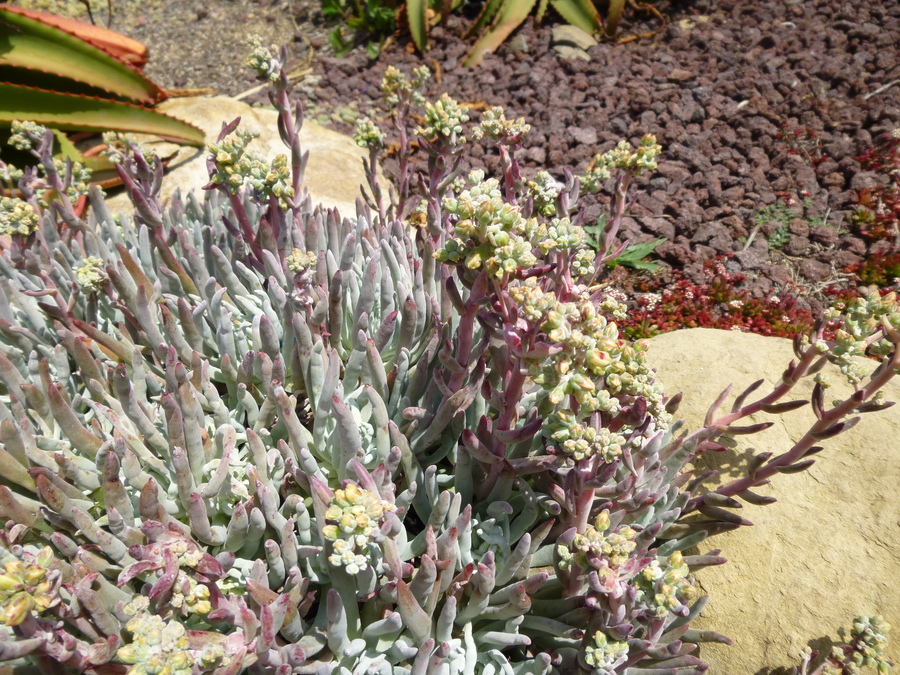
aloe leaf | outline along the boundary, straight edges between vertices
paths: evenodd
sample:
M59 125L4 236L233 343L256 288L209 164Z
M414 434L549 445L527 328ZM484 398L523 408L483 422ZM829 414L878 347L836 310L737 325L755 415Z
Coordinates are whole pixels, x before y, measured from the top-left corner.
M505 0L497 21L475 44L464 62L464 66L474 66L479 64L483 58L484 54L493 52L499 45L503 43L510 34L524 22L536 3L536 0Z
M625 0L610 0L607 14L606 25L606 35L611 38L615 36L617 32L619 23L625 6Z
M83 154L66 134L61 131L52 129L59 149L58 155L64 158L69 158L74 162L79 162L92 171L91 181L103 188L117 187L122 182L116 169L116 165L103 155L97 154ZM164 167L168 165L171 155L160 156Z
M601 29L601 21L599 13L593 3L589 0L550 0L554 8L568 23L577 27L592 35ZM612 0L613 4L617 0Z
M480 33L487 25L489 25L503 4L503 0L488 0L479 15L465 34L465 38L469 38L473 35Z
M407 15L410 33L417 48L422 52L426 51L427 43L427 24L426 15L428 7L427 0L407 0Z
M59 152L58 154L64 158L69 158L74 162L78 162L89 168L92 172L103 171L111 171L115 172L115 164L105 157L100 155L85 156L78 149L68 136L62 132L55 129L53 131Z
M115 130L150 134L201 147L205 141L203 132L189 124L155 111L132 104L93 97L60 93L22 86L0 83L0 100L5 102L0 108L0 125L8 125L14 120L29 120L55 129L70 130L92 129L98 131Z
M0 65L36 71L67 78L79 83L106 91L114 97L124 98L143 103L153 103L165 95L158 86L138 71L98 48L65 31L19 13L9 6L0 6Z
M18 14L57 28L91 44L121 61L141 70L148 60L148 48L139 41L105 27L80 20L65 17L44 11L27 9L23 7L9 8Z

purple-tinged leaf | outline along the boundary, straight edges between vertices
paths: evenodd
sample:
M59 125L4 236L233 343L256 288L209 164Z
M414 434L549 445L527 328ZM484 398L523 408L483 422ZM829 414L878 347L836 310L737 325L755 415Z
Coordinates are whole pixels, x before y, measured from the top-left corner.
M775 467L778 472L784 474L790 474L799 473L808 469L817 461L814 459L808 459L789 465Z
M742 408L747 397L761 386L764 384L764 379L759 379L750 385L737 396L732 406L732 412L736 412Z
M822 431L810 431L809 435L813 438L818 441L826 440L836 436L854 427L860 421L861 417L856 417L834 424Z
M796 400L787 402L771 404L765 404L761 405L761 411L771 414L784 414L800 408L808 404L808 402L804 400Z

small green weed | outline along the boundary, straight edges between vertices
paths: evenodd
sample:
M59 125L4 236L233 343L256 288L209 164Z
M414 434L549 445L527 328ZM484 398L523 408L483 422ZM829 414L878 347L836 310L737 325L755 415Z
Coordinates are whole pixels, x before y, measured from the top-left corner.
M753 218L757 227L761 227L767 223L773 221L780 225L768 238L768 244L770 249L775 249L780 248L787 244L790 237L790 231L789 226L790 222L796 218L798 215L787 206L781 203L777 203L766 206L757 211Z
M649 242L628 246L621 255L606 264L610 269L620 266L651 272L655 272L659 268L659 264L643 260L648 256L651 255L658 246L666 241L666 237ZM589 235L589 244L595 251L600 249L600 236L606 227L607 221L605 216L600 216L595 225L589 225L584 227L585 232Z
M813 205L811 198L805 198L800 204L803 210L798 213L787 204L780 202L763 207L754 214L753 219L757 229L769 222L775 221L779 226L768 238L769 249L778 249L786 245L790 238L790 223L794 220L799 218L806 221L809 227L828 226L835 228L840 235L848 232L828 222L829 211L823 216L812 216L808 215L812 209ZM744 242L745 237L738 240Z
M338 56L343 56L361 41L367 41L367 51L370 58L377 58L388 36L392 34L396 27L396 11L381 0L323 0L322 11L326 19L339 23L328 35L329 44Z

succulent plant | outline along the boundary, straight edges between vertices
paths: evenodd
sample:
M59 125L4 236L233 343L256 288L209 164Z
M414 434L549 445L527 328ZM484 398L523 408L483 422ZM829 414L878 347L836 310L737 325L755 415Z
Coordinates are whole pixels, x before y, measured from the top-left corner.
M410 134L401 132L399 180L387 191L376 180L384 136L364 121L356 139L369 149L368 184L351 219L311 203L302 182L306 158L297 139L303 111L289 100L283 61L254 41L251 64L272 87L286 154L268 163L248 153L236 119L210 148L208 197L176 196L166 208L158 202L162 165L134 148L118 157L118 170L135 206L133 217L114 217L95 187L88 221L76 215L66 194L74 176L52 168L52 134L29 126L23 133L58 198L42 205L32 170L18 178L25 202L0 211L6 234L0 264L0 505L6 525L0 533L1 660L47 672L404 674L699 673L707 668L692 652L698 642L728 638L689 627L707 601L693 580L696 569L725 562L718 554L688 555L686 550L710 535L741 526L738 497L755 504L769 501L750 490L777 473L804 469L817 442L854 424L845 417L885 406L877 393L897 367L898 324L893 297L861 301L842 318L836 344L823 341L824 319L809 338L796 340L797 358L773 392L748 404L755 383L720 417L714 404L704 429L685 435L673 417L679 397L666 398L647 359L647 343L622 340L613 319L624 310L596 282L622 247L614 243L632 176L651 166L659 147L649 138L635 152L623 146L594 164L616 171L616 205L598 255L589 247L575 208L580 182L568 174L547 209L548 182L524 182L514 154L528 126L493 110L477 133L497 143L503 171L497 179L459 171L468 111L448 98L427 108L419 144L428 155L421 172L410 163ZM750 414L798 407L781 401L799 379L815 373L832 359L858 384L855 396L826 409L821 383L812 399L819 421L800 442L781 456L760 455L747 478L709 492L684 466L724 434L751 433L766 425L738 426ZM385 80L399 129L405 129L418 100L415 83L392 71ZM885 362L868 380L860 376L850 357L875 350Z
M892 663L886 659L887 635L892 626L877 616L861 616L854 619L850 633L848 643L834 646L830 654L815 667L810 664L817 660L818 653L809 648L803 649L801 667L792 669L792 675L855 675L861 672L861 668L874 668L879 675L890 674ZM847 640L846 631L842 627L837 631L842 639Z

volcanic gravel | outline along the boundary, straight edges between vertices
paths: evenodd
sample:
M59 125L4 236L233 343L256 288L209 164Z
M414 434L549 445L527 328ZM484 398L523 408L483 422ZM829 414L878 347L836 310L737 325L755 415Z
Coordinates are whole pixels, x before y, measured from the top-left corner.
M729 271L747 273L750 288L757 296L792 282L813 294L871 252L850 221L860 190L886 180L882 175L862 170L856 157L900 125L900 3L895 0L658 0L653 4L667 19L667 27L653 37L622 44L602 43L587 50L591 61L559 58L552 46L552 12L539 27L530 20L477 68L460 66L472 42L460 38L472 20L456 17L431 32L431 48L422 58L404 41L393 41L376 62L369 60L362 46L342 60L330 55L319 0L200 0L118 2L111 26L146 42L152 50L147 72L165 87L209 87L233 96L257 84L244 64L247 32L259 32L266 42L290 42L293 61L303 61L314 51L314 73L296 85L310 115L349 133L348 118L362 113L383 120L379 84L388 64L409 72L424 61L436 74L429 98L445 92L476 109L502 104L510 115L525 117L533 126L519 155L528 176L542 168L561 179L566 168L582 173L592 158L625 137L636 143L644 133L655 133L664 150L658 171L638 181L637 199L624 223L623 234L635 243L664 237L667 241L655 250L666 267L684 270L689 279L703 282L702 262L730 252ZM658 21L628 8L623 21L623 35L652 31ZM589 222L607 209L609 194L582 199ZM474 163L496 170L498 159L473 142L470 154ZM264 92L246 99L266 103Z
M900 3L871 0L788 0L722 0L706 5L657 3L669 25L654 37L623 44L602 43L587 50L591 61L561 59L553 50L550 26L524 25L513 38L476 68L461 67L469 45L458 37L465 26L457 19L432 31L432 47L423 61L439 74L428 94L435 98L443 92L470 104L506 106L508 116L523 116L533 127L519 155L528 172L546 169L560 179L566 167L582 173L594 155L626 138L636 143L643 134L654 133L665 150L658 170L638 183L637 199L624 222L622 233L636 243L660 237L668 239L655 250L664 263L700 280L703 261L731 252L730 269L747 273L756 295L792 282L807 290L838 279L843 268L862 261L868 246L854 231L850 218L860 190L883 182L884 176L861 170L857 156L900 125ZM388 64L409 73L423 60L400 43L385 50L378 61L372 62L361 51L344 58L319 58L315 69L319 77L300 87L314 112L348 110L382 118L379 84ZM604 212L609 195L583 201L589 220ZM498 161L474 143L471 157L494 170ZM639 32L653 28L655 20L624 28ZM768 241L780 229L777 247Z

